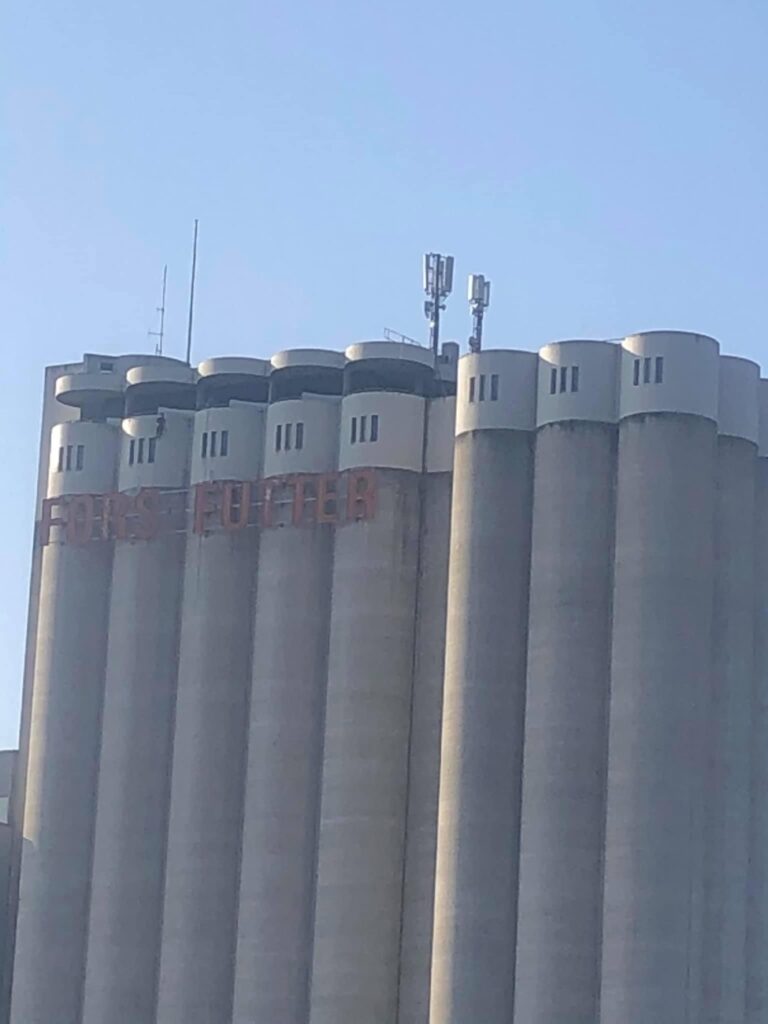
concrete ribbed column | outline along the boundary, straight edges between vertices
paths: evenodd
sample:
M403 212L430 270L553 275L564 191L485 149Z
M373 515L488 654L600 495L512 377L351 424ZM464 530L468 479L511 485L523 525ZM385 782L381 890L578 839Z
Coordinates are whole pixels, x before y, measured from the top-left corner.
M158 982L174 714L177 679L180 612L186 538L183 511L176 529L148 539L117 540L109 618L109 635L87 960L82 1024L154 1024ZM163 427L158 434L158 411L125 418L119 485L122 492L141 486L171 489L183 497L188 482L192 413L166 408ZM149 464L149 437L156 437L155 460ZM138 462L138 440L144 439L144 461ZM131 440L135 441L133 466L130 461Z
M315 890L315 875L334 526L317 518L317 475L300 510L301 522L294 522L295 485L287 481L275 490L273 512L262 532L253 635L252 681L233 1017L234 1024L307 1024ZM273 402L268 409L265 452L265 475L270 479L289 473L323 474L336 471L340 398L307 394L300 398ZM303 448L284 450L285 424L303 423ZM334 362L340 390L342 356L331 352L323 354ZM279 451L276 444L278 427L282 438Z
M430 1024L508 1024L512 1020L518 873L518 861L527 632L536 376L537 358L533 353L488 350L460 360L458 388L441 761Z
M201 408L195 415L191 484L210 487L210 492L197 491L202 506L216 505L220 512L202 516L201 532L188 533L183 592L179 665L164 901L162 948L156 1024L198 1024L231 1020L251 668L253 610L260 532L256 522L241 529L225 530L220 517L225 481L256 481L262 470L268 363L263 360L219 359L200 365L202 398L212 389L226 402L228 392L252 392L252 400ZM227 440L223 455L220 446L224 430Z
M762 1024L768 1014L768 380L759 380L759 446L756 473L755 562L755 669L751 708L751 764L749 862L747 892L746 995L746 1024Z
M714 559L713 554L718 394L718 345L710 338L671 332L655 332L626 339L622 359L613 616L602 960L601 1024L692 1024L698 1022L702 929L705 724L711 690Z
M759 367L747 360L721 356L715 518L715 581L713 634L713 688L708 727L704 849L705 859L701 1021L705 1024L730 1024L743 1021L746 980L747 887L750 816L750 741L755 658L755 492L757 465Z
M617 435L619 346L602 342L576 341L548 345L540 352L534 492L520 872L515 1021L524 1024L594 1024L598 1017L606 771Z
M48 1024L52 1021L79 1022L85 957L107 638L107 622L112 564L112 542L97 540L82 544L69 543L64 528L52 527L49 543L42 549L36 655L33 686L11 1016L12 1024ZM57 425L52 432L48 497L109 492L114 487L119 444L118 430L107 423L75 422ZM70 450L70 469L58 470L59 449ZM75 469L78 445L83 449L83 469ZM56 518L66 516L63 506L49 510Z

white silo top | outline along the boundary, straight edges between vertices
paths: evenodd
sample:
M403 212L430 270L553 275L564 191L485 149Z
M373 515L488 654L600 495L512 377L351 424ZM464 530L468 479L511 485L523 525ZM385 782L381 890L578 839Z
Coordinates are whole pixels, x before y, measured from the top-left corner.
M271 357L271 364L274 369L282 369L290 367L323 367L343 369L346 361L343 353L333 350L310 348L282 350Z
M484 350L478 353L468 353L459 360L456 412L456 434L479 429L497 429L534 430L536 426L536 384L538 357L536 353L517 350Z
M615 343L595 340L569 340L548 344L541 349L539 355L537 409L537 426L564 421L584 421L616 423L618 418L618 392L621 346Z
M268 376L273 366L269 360L250 357L225 356L212 358L202 361L198 366L197 371L199 378L204 378L224 374L243 376Z
M435 364L435 358L433 352L429 349L416 344L404 342L374 340L359 342L351 345L344 351L348 362L354 362L371 359L382 360L394 360L414 362L432 368Z
M759 432L759 366L751 360L732 356L721 356L719 362L720 375L719 382L718 433L723 436L739 437L758 444Z
M133 367L126 372L126 383L131 387L147 385L173 383L183 383L194 384L196 377L195 371L186 364L179 362L168 364L151 364Z
M652 331L629 336L623 342L620 395L620 417L649 413L675 413L695 415L717 421L719 398L719 346L717 341L705 335L674 331Z
M123 389L123 382L122 375L116 372L89 372L64 375L58 378L55 383L55 395L58 401L65 405L80 408L84 406L109 400L120 396Z

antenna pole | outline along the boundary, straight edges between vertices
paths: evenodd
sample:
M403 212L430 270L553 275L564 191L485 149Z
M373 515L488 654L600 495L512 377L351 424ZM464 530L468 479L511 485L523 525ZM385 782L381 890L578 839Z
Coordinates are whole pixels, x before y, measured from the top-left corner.
M186 361L189 366L191 364L192 336L196 270L198 231L198 219L194 220L194 231L190 291L187 336Z
M480 352L482 348L484 314L490 303L491 282L482 275L472 273L469 277L468 286L468 296L473 322L473 333L469 340L470 351L474 353Z
M425 293L428 297L424 305L424 312L429 322L430 346L436 359L439 353L440 313L445 307L445 301L452 291L454 257L435 253L429 253L424 256L423 271L423 284Z
M437 357L439 350L441 299L439 292L439 284L438 282L439 274L437 271L434 276L434 288L431 298L433 311L430 326L430 344L434 356Z
M166 263L164 266L161 305L159 310L160 314L160 323L158 345L158 354L163 354L164 326L166 306L167 278L168 267Z
M477 306L473 311L473 326L474 324L473 336L470 338L469 345L471 352L479 352L482 348L482 338L484 310L483 306Z
M168 266L164 264L161 304L155 309L159 314L159 329L156 331L148 331L148 335L157 339L155 350L155 355L162 355L163 351L165 310L166 302L167 276Z

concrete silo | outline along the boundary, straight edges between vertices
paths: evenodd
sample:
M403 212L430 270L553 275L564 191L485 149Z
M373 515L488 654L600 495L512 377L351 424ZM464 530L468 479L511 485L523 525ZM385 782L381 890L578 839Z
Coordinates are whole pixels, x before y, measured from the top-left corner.
M532 545L515 999L515 1021L526 1024L593 1024L598 1019L600 950L607 729L611 641L611 617L617 433L619 346L605 342L575 341L549 345L541 350L539 361Z
M718 401L718 344L705 336L673 332L650 332L625 339L622 353L607 798L602 964L601 1024L697 1020L700 974L705 750L704 729L711 688L711 646L714 579L713 549Z
M178 683L169 820L157 1024L203 1024L231 1020L251 666L253 609L259 541L258 524L226 529L222 516L232 503L248 508L255 501L256 479L261 475L270 365L265 359L217 358L200 364L190 478L192 490L182 606Z
M428 1021L431 963L442 708L453 457L455 429L456 380L459 345L445 342L437 363L434 397L429 400L426 454L426 473L422 478L422 521L416 615L416 639L408 775L408 791L400 964L398 1024L424 1024Z
M11 1014L12 1024L47 1024L52 1021L79 1021L86 940L96 786L107 640L107 620L112 562L112 544L87 535L76 523L77 516L84 524L94 511L92 495L110 491L114 487L119 449L119 431L104 418L122 414L122 377L112 372L62 376L55 385L58 400L81 409L81 419L54 426L51 437L47 491L37 541L42 547L34 676L31 705L20 883ZM71 517L74 530L56 523Z
M430 1019L430 1024L464 1024L468 1021L507 1024L512 1020L518 868L518 851L525 686L537 355L528 352L488 350L463 357L459 364L450 559Z
M16 809L17 827L12 830L12 848L8 883L9 901L9 929L5 952L5 966L0 994L0 1019L8 1020L10 1013L10 1000L13 969L16 913L18 904L23 832L22 824L26 784L26 772L29 750L32 694L36 653L37 620L39 601L43 548L37 541L37 528L48 489L51 431L56 424L79 418L79 410L62 405L56 398L55 390L58 379L62 376L83 372L86 368L83 361L45 367L35 501L35 526L33 536L27 610L18 757L13 784L13 805Z
M427 396L434 382L433 353L416 345L374 341L348 347L341 425L339 469L372 468L375 474L375 516L338 524L335 539L314 944L309 1021L313 1024L391 1024L397 1014L409 746L415 647L415 617L421 523L421 475L425 463L424 438Z
M746 1024L762 1024L768 1014L768 380L759 380L759 442L756 475L755 560L755 669L752 699L750 818L747 907L746 980Z
M715 579L712 648L713 684L706 739L705 814L704 850L705 854L702 979L702 1007L696 1018L704 1024L725 1024L743 1020L746 987L745 958L750 808L750 740L755 661L755 487L757 468L759 366L748 360L723 355L720 360L717 469L715 503Z
M314 906L315 875L334 529L328 506L334 505L342 382L343 354L325 350L297 350L280 353L273 358L265 447L262 523L253 641L253 663L233 1019L236 1024L306 1024Z
M129 369L118 487L123 497L113 571L88 944L82 1024L153 1024L155 1018L174 708L176 691L179 623L186 529L186 501L194 402L193 372L183 363Z

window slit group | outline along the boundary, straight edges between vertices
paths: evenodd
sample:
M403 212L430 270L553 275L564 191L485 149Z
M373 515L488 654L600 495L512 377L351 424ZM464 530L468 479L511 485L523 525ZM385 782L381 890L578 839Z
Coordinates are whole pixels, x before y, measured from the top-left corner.
M663 383L664 369L664 356L651 357L635 358L633 365L633 386L638 386L641 384L648 384L653 383L658 384Z
M498 401L499 397L499 374L490 374L490 387L487 389L486 385L487 375L482 374L477 376L473 376L469 378L469 390L468 399L471 404L477 401L482 402L486 400L488 390L490 391L490 401Z
M277 424L275 430L275 451L303 450L304 444L304 422L297 422L295 423Z
M64 472L73 470L80 471L84 470L85 456L85 446L83 444L59 446L57 465L57 472Z
M371 414L352 417L350 421L350 443L352 444L378 441L379 437L379 418L378 414Z
M551 395L568 392L575 393L579 391L579 366L562 366L550 368L550 384L549 391Z

